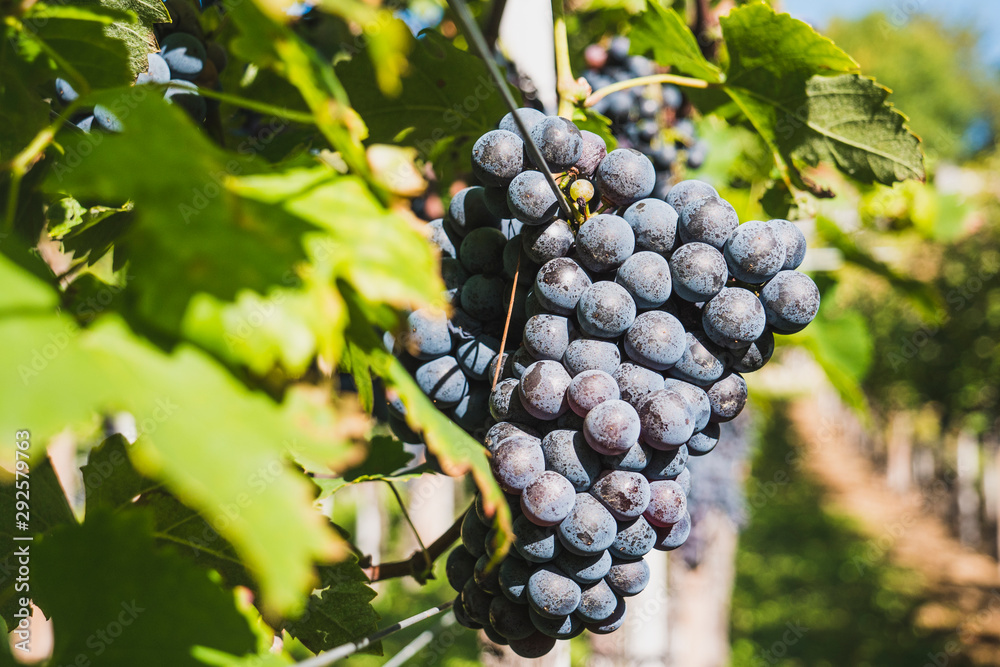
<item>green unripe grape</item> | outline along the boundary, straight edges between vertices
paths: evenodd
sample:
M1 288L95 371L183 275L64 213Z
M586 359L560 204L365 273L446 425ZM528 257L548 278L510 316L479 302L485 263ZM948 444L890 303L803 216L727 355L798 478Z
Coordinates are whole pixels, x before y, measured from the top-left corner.
M594 197L594 185L589 181L578 178L570 187L570 196L573 201L577 201L581 199L585 202L589 202Z

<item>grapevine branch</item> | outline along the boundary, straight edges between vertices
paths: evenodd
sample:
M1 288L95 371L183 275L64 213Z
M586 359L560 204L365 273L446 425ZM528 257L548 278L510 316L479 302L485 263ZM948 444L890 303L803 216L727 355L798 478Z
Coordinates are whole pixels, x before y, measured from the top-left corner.
M370 564L371 555L366 557L368 564L362 562L362 569L371 582L380 581L407 576L412 576L419 581L425 580L430 572L431 565L450 548L459 537L465 513L463 512L446 531L425 549L418 549L408 559L374 565Z
M572 118L573 104L572 94L576 88L572 73L569 54L567 31L564 13L563 0L552 0L551 4L553 20L555 60L557 77L558 115L567 118Z

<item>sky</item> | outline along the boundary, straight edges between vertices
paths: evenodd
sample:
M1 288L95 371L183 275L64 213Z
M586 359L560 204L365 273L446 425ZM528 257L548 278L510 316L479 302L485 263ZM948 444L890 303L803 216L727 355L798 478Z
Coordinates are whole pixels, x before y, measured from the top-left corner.
M856 18L874 11L882 11L894 22L904 22L916 14L930 14L949 23L974 27L982 32L979 47L985 62L1000 67L1000 0L783 0L782 5L784 10L822 30L831 17L839 16L849 18Z

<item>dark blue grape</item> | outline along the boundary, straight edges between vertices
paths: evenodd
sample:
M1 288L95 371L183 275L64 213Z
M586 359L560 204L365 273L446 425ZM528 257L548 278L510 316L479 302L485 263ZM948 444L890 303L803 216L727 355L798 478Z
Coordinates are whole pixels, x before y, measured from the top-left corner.
M94 107L94 124L104 131L117 133L123 131L124 127L120 119L109 109L101 104Z
M64 104L68 105L76 101L80 96L70 83L64 79L60 78L56 78L55 83L55 90L57 98Z
M771 278L782 268L785 258L785 245L770 223L758 221L748 221L735 229L727 240L723 250L730 272L736 279L749 283L761 284Z
M166 61L158 54L152 52L146 56L148 65L147 71L139 74L136 80L137 85L148 83L166 84L171 78L170 68Z
M579 605L574 613L585 623L598 623L611 617L620 602L606 581L602 580L591 585L582 587L581 600Z
M653 549L656 542L657 535L653 527L641 516L631 521L619 523L615 540L609 550L614 557L625 560L642 558L646 554Z
M410 314L407 318L406 327L400 339L408 353L421 360L429 360L445 355L451 351L452 343L451 335L448 328L448 320L445 312L434 308L422 308Z
M681 358L669 372L671 376L699 386L705 387L710 385L719 379L725 371L725 365L721 359L723 353L702 332L694 333L687 332L685 337L686 341L686 349Z
M553 171L566 169L574 165L581 158L583 149L583 139L579 129L569 120L556 116L548 116L534 124L530 132L531 138L538 148L548 167ZM542 164L536 167L543 168Z
M416 370L415 377L417 384L438 406L449 407L456 405L467 394L469 387L468 381L454 357L449 355L440 357L425 363Z
M527 256L523 249L521 236L519 234L512 237L504 247L503 258L503 272L506 277L513 280L516 274L519 291L523 286L533 284L534 276L539 269L539 264Z
M524 559L533 563L542 563L550 561L560 553L562 548L556 536L556 532L553 528L539 526L530 521L526 516L522 515L513 520L514 548Z
M711 406L711 422L727 422L736 417L742 410L746 403L748 395L746 383L738 373L728 373L706 390Z
M617 268L632 255L635 245L634 233L624 218L610 214L599 214L591 217L581 226L576 238L577 251L584 266L592 271L603 272Z
M489 610L489 619L494 629L503 637L508 640L518 640L527 638L535 632L535 628L529 617L527 605L518 604L503 596L495 596L491 603Z
M530 437L510 437L495 448L491 462L493 472L500 486L508 493L519 494L539 475L545 471L544 457L537 439Z
M804 234L795 224L787 220L779 219L773 219L767 223L772 227L786 249L785 258L781 270L794 270L800 266L806 254L807 244Z
M482 335L470 340L466 341L458 346L456 353L456 357L459 364L468 376L477 380L491 379L486 376L490 361L499 353L500 341L490 336Z
M517 379L509 378L497 383L490 395L490 412L494 419L501 421L511 421L526 422L532 419L521 403L518 388L519 383Z
M469 579L460 595L463 606L469 618L480 625L485 625L489 624L489 610L493 597L492 595L482 590L476 583L474 579Z
M641 402L648 394L662 389L664 385L664 378L657 373L644 367L628 362L624 362L612 374L618 384L621 394L621 398L637 409Z
M536 570L529 579L527 587L527 598L530 606L539 614L548 618L556 618L568 615L576 609L580 602L581 592L579 584L555 567L551 565L546 565Z
M617 528L614 518L604 506L589 494L579 493L572 512L556 529L560 542L570 551L579 555L596 554L608 548L613 543Z
M685 243L698 242L705 243L721 250L729 237L739 224L739 218L732 206L718 195L694 200L679 210L679 221L678 230L681 241Z
M613 454L626 451L637 442L640 434L640 419L634 407L622 400L608 400L598 405L588 413L584 421L583 433L588 443L598 452L604 454Z
M462 626L466 628L475 630L483 628L483 625L472 620L465 608L461 595L459 595L456 599L453 606L453 610L457 622Z
M525 171L515 177L508 188L507 195L508 206L514 217L528 225L541 225L554 219L558 212L558 205L556 196L546 178L541 172L533 171Z
M624 288L614 282L602 281L593 284L586 290L577 305L577 315L580 327L586 333L592 336L604 338L614 338L624 333L634 322L636 315L636 307L632 298Z
M666 255L672 251L676 242L678 215L675 209L664 201L657 199L643 199L634 203L624 212L623 217L633 229L636 248Z
M620 398L620 393L616 382L610 374L599 370L583 371L573 378L567 390L567 398L569 406L576 414L585 417L594 407L608 400L616 400Z
M586 629L595 634L602 635L611 633L619 629L624 622L626 610L626 604L624 598L617 598L617 604L613 612L607 617L600 621L586 623Z
M694 423L684 397L673 391L661 390L649 394L644 400L639 409L639 414L642 427L642 437L645 443L656 449L669 449L678 447L688 441L694 432Z
M650 449L640 442L638 442L627 450L623 452L609 455L607 454L601 455L601 460L607 470L620 470L632 472L642 472L649 465Z
M666 200L675 210L679 211L691 202L713 196L718 196L718 192L709 184L699 180L692 179L679 182L670 189Z
M468 580L473 577L477 559L471 555L463 545L457 545L449 554L447 559L445 568L447 580L453 589L457 592L461 592Z
M584 585L596 583L606 576L612 563L611 555L607 550L595 554L579 555L564 551L552 562L556 567L579 583Z
M198 94L197 86L192 82L181 79L171 79L164 93L164 100L181 108L196 122L204 122L207 112L207 104L204 98Z
M682 395L687 402L694 424L695 432L702 430L708 424L711 413L710 402L705 390L690 383L675 379L666 379L664 385L664 389L674 391Z
M638 315L626 334L624 341L625 351L633 361L643 366L656 370L665 370L676 364L682 357L686 349L686 338L684 328L678 319L668 313L661 311L648 311Z
M510 649L519 656L530 659L540 658L551 651L557 641L555 638L549 637L540 632L536 632L523 640L509 640Z
M523 249L528 258L535 262L542 264L558 257L563 257L568 254L575 240L573 233L566 221L562 220L556 220L546 225L532 227L522 230L521 236Z
M672 288L671 271L667 260L662 256L654 252L642 251L632 255L620 266L616 274L615 282L623 286L631 294L638 310L646 310L663 305L670 296Z
M642 559L638 560L618 561L613 563L605 580L616 594L623 596L633 596L642 592L649 582L650 576L649 565Z
M665 527L678 522L687 510L686 496L681 486L676 480L650 482L650 491L651 499L644 515L648 522L655 527Z
M657 539L654 548L663 551L671 551L683 545L690 534L691 528L691 523L690 514L685 512L681 518L675 523L668 527L656 528Z
M685 468L675 480L681 487L686 497L690 497L692 483L691 480L691 473L690 468Z
M601 465L597 455L587 444L582 434L578 431L561 429L551 431L542 438L541 445L545 460L546 469L559 473L569 481L577 492L583 492L590 488L600 471Z
M523 170L524 144L518 134L505 130L499 129L488 132L480 137L475 143L472 150L472 171L484 185L500 187L506 186Z
M814 282L804 273L786 270L776 274L761 292L760 300L766 313L766 321L777 333L786 334L795 333L802 330L815 318L820 306L820 294Z
M582 621L575 616L569 615L553 619L545 617L536 612L534 608L529 608L529 616L535 628L540 632L545 635L556 639L567 640L577 636L583 632L585 628Z
M610 152L600 164L596 172L596 184L603 197L619 206L627 206L649 196L653 189L656 176L654 167L647 157L638 151L628 148L620 148Z
M561 364L555 361L541 360L530 365L525 371L520 381L519 392L522 404L529 414L538 419L553 420L568 410L568 403L565 394L571 379Z
M505 316L502 305L504 297L504 282L499 276L472 275L463 286L460 295L461 306L470 315L482 321L488 321L498 319Z
M481 522L475 512L467 512L463 520L460 531L462 544L473 559L473 567L476 560L486 554L485 541L489 528L485 523Z
M513 225L509 225L514 215L509 206L507 198L507 186L501 187L485 187L484 194L484 203L492 215L501 219L501 231L505 238L509 238L519 232L513 230ZM519 226L521 225L520 221L512 220Z
M581 296L592 283L588 275L574 260L564 257L558 257L547 262L538 270L534 283L534 292L541 305L550 311L562 315L569 315L573 313Z
M481 186L473 186L463 189L454 195L449 204L446 223L450 223L450 230L462 237L474 229L482 227L497 227L500 219L492 213L486 205L485 198L485 189Z
M204 69L207 56L202 42L196 36L182 32L176 32L167 36L161 43L161 51L162 57L169 67L172 78L190 80L197 79Z
M469 392L452 408L447 413L452 419L456 423L464 429L470 432L474 432L485 425L490 418L489 405L490 390L488 385L477 383L470 386Z
M666 450L654 450L651 462L643 474L651 481L657 481L675 479L684 470L689 457L689 451L687 445L682 445L676 449Z
M440 250L443 257L449 257L457 260L458 253L457 249L460 243L460 239L453 239L451 235L446 228L442 217L429 222L428 225L431 231L430 241Z
M499 229L487 227L473 230L466 235L459 248L459 258L464 268L471 274L499 274L503 268L503 253L507 240Z
M706 334L715 344L731 349L745 348L762 335L766 322L765 308L753 292L742 288L735 287L723 289L704 306L702 313L702 323Z
M529 133L534 125L546 117L544 113L535 109L524 107L516 110L516 114L523 124ZM517 123L514 118L514 112L508 112L501 120L499 124L499 129L508 131L513 133L523 140L523 137Z
M491 453L501 443L508 438L519 436L539 437L539 433L534 429L525 425L502 421L490 427L484 438L484 445Z
M490 558L489 554L484 554L475 563L473 578L480 589L492 595L499 595L500 591L498 576L498 566L490 567Z
M764 333L741 354L736 354L737 358L733 361L732 369L741 373L745 373L757 371L761 368L769 361L773 354L774 348L774 335L769 329L765 329Z
M622 471L606 471L595 484L590 493L600 501L618 521L625 521L634 519L642 515L650 499L649 483L641 473Z
M547 470L538 475L525 487L520 500L522 511L527 518L537 525L544 526L556 525L568 516L575 502L576 493L573 484L560 474L551 470Z
M581 156L574 166L582 177L587 178L592 177L601 162L607 156L607 147L605 141L598 135L590 131L582 130L581 135L583 142Z
M680 246L671 257L669 261L673 292L682 299L695 303L709 300L724 288L729 275L725 258L719 250L705 243L694 242Z
M587 370L601 370L610 374L614 373L621 363L620 353L617 346L610 342L599 340L580 338L570 343L564 355L563 360L564 365L573 377Z
M523 329L523 344L528 353L536 360L545 360L560 361L575 333L571 322L565 317L559 315L541 314L529 318Z
M76 127L88 134L92 129L95 118L93 115L89 115L82 120L76 123Z
M720 435L720 429L718 423L710 422L703 430L693 435L686 445L691 456L701 456L708 453L713 450L718 443Z
M469 275L458 260L446 257L441 260L441 273L446 289L445 293L448 301L452 303L460 303L460 294L461 288L468 279Z
M501 563L498 576L501 592L506 598L520 605L527 605L526 590L528 579L535 569L532 562L512 557L508 557Z

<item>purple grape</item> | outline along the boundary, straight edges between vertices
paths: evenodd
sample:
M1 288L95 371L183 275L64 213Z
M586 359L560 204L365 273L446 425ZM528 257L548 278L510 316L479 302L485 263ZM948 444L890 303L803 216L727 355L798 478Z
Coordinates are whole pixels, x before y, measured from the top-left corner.
M631 294L638 310L646 310L659 307L665 303L671 294L671 275L668 261L655 252L643 251L632 255L620 266L616 274L615 282L623 286Z
M447 354L451 351L452 341L448 326L448 318L444 311L434 308L423 308L410 313L407 318L405 329L400 337L401 342L409 354L421 360L430 360Z
M528 258L537 263L543 264L553 259L566 256L573 245L575 238L567 222L563 220L554 220L554 221L524 229L520 235L522 240L522 247Z
M655 527L664 527L675 524L683 517L687 510L687 504L686 497L680 484L672 480L656 481L650 483L650 502L644 514L648 522Z
M688 403L689 411L693 419L695 432L701 431L709 422L711 411L711 405L705 390L692 384L676 379L666 379L664 385L664 389L674 391L682 395Z
M602 281L593 284L584 293L577 304L577 314L580 328L589 335L602 338L614 338L624 333L634 322L636 315L636 307L632 298L624 288L613 282Z
M625 362L618 367L613 374L621 393L621 398L637 409L643 399L650 393L663 389L665 379L657 373L642 366L629 362Z
M682 445L678 448L670 450L660 450L654 451L651 462L643 474L651 481L658 481L674 479L684 470L689 457L689 450L687 445Z
M487 207L485 201L485 189L480 186L473 186L464 189L455 194L450 201L445 222L446 228L462 237L474 229L482 227L496 227L500 221Z
M668 527L661 527L656 529L656 534L657 538L654 548L663 551L671 551L683 545L690 533L691 529L691 523L690 514L685 512L681 518L675 523Z
M614 557L625 560L642 558L646 554L653 549L657 539L657 534L652 526L641 516L631 521L619 523L615 539L609 550Z
M669 371L671 376L702 387L709 386L720 378L725 371L725 365L721 359L723 352L701 332L693 333L689 332L685 334L686 344L686 349L680 360Z
M544 472L545 468L544 457L541 448L536 439L529 436L517 436L507 439L496 447L491 461L493 472L500 486L508 493L519 494L538 476Z
M542 225L554 219L558 213L558 203L556 197L544 175L537 171L524 171L513 178L507 191L507 204L514 217L527 225L537 226ZM522 229L522 234L528 231Z
M464 268L471 274L499 274L503 268L503 253L507 240L499 229L485 227L470 231L462 241L459 250L459 258Z
M498 567L490 567L490 555L484 554L475 563L473 578L480 589L492 595L499 595L500 591L498 576Z
M686 444L686 446L691 456L701 456L708 453L713 450L718 443L720 435L720 429L718 423L710 422L702 431L694 434Z
M512 526L514 537L514 548L524 559L533 563L542 563L550 561L560 553L562 548L556 536L556 531L551 528L539 526L533 523L525 516L521 515L515 519Z
M449 554L447 559L445 568L447 580L453 589L457 592L461 592L468 580L473 577L475 566L477 561L463 545L457 545Z
M577 249L581 261L586 268L596 272L603 272L618 268L627 259L632 255L635 245L634 233L624 218L610 214L597 214L588 219L579 229L576 239Z
M643 559L636 560L618 561L613 563L605 580L616 594L623 596L633 596L642 592L650 581L650 571L648 565Z
M584 585L593 584L606 576L612 563L612 556L607 550L595 554L579 555L564 551L552 562L556 567L579 583Z
M631 472L641 472L646 468L649 463L651 452L650 448L639 442L638 442L626 451L620 453L609 455L601 455L601 460L607 470L621 470Z
M463 520L460 531L462 544L473 559L477 559L486 553L485 544L485 539L490 527L480 521L475 512L467 512Z
M805 328L817 315L820 305L820 293L813 280L803 273L785 270L777 273L761 291L760 300L766 313L766 321L777 333L786 334L795 333Z
M540 615L547 618L558 618L572 613L580 603L581 591L579 584L552 565L545 565L536 570L529 579L527 587L527 597L529 605Z
M536 612L534 608L529 608L529 617L534 626L538 631L547 636L556 639L567 640L577 636L583 632L585 628L582 622L576 616L568 615L557 618L547 618Z
M605 141L598 135L590 131L582 130L581 135L583 142L581 156L574 166L583 178L591 178L607 154L607 147Z
M527 107L523 107L516 110L517 117L525 126L526 130L530 133L532 127L545 118L545 114L535 109ZM498 127L502 130L506 130L513 133L523 140L522 134L514 117L515 112L508 112L501 120Z
M679 182L670 189L666 200L668 204L678 211L691 202L708 197L714 196L718 196L718 192L709 184L699 180L692 179Z
M576 335L571 323L567 318L559 315L542 314L530 317L523 328L523 345L527 352L536 360L544 360L561 361L564 354L571 340Z
M422 390L440 407L450 407L456 405L467 394L469 387L468 380L453 356L443 356L422 364L415 372L415 380Z
M745 289L736 287L723 289L704 306L702 317L702 323L706 334L715 344L731 349L736 349L748 346L762 335L766 323L765 308L753 293Z
M657 370L665 370L676 364L682 357L686 349L686 338L684 328L678 319L668 313L661 311L648 311L638 315L626 334L624 342L625 351L633 361L645 367Z
M729 237L739 224L739 218L731 204L717 196L711 196L700 199L694 200L679 210L679 219L678 232L683 243L699 242L707 244L721 250Z
M576 616L586 623L599 623L611 617L614 613L619 603L618 599L605 580L601 580L592 585L582 587L581 600L575 612Z
M457 349L456 357L459 365L469 378L478 380L493 379L486 377L490 362L497 356L500 346L500 341L490 336L482 335L461 344Z
M580 298L592 283L584 270L571 258L559 257L546 262L538 271L534 284L534 292L541 305L552 312L562 315L569 315L573 313Z
M543 157L547 166L552 170L559 170L568 169L581 159L583 148L583 140L580 130L569 120L556 116L548 116L534 124L530 131L530 135ZM542 164L535 167L544 168Z
M741 354L738 354L732 365L732 369L741 373L745 373L757 371L761 368L769 361L773 354L774 348L774 335L769 329L765 329L764 333Z
M611 454L627 451L638 441L641 426L638 413L630 404L622 400L608 400L594 407L585 417L583 432L588 444L600 453Z
M644 400L639 410L639 414L642 427L642 436L645 443L656 449L669 449L678 447L688 441L694 432L694 424L684 397L673 391L661 390L649 394Z
M616 400L620 398L620 391L614 378L608 373L598 370L589 370L576 375L571 381L567 390L567 399L570 408L577 414L584 417L599 404L609 400Z
M584 338L580 338L569 343L563 358L564 365L573 377L587 370L600 370L610 374L614 373L621 363L621 357L617 346L611 342Z
M638 151L628 148L621 148L611 151L601 162L596 171L596 185L604 198L619 206L627 206L649 196L655 184L655 169L649 159Z
M762 284L782 269L785 258L785 248L783 242L770 223L759 221L749 221L742 224L732 232L723 249L730 273L737 279L747 283Z
M675 209L667 203L658 199L643 199L631 205L624 213L623 217L633 229L636 248L666 255L672 251L676 242L678 215Z
M574 487L566 478L554 471L545 471L538 475L525 487L520 500L522 511L529 520L540 526L550 526L555 525L562 521L571 511L575 502L576 494Z
M569 481L577 493L589 490L600 471L601 464L597 454L587 444L581 432L561 429L551 431L542 439L541 446L545 460L546 469L558 473Z
M501 592L506 598L519 605L527 605L526 590L527 582L535 568L533 562L509 556L501 563L498 576ZM516 554L521 552L515 548Z
M801 230L792 222L781 219L773 219L767 223L772 227L786 249L785 258L781 270L793 270L799 267L804 259L807 247L807 242Z
M598 635L609 634L619 629L624 622L626 610L626 605L625 600L621 598L617 598L617 604L611 615L601 621L590 623L586 623L586 629L593 633Z
M673 292L682 299L695 303L709 300L724 288L729 276L726 262L722 252L707 244L695 242L680 246L673 254L668 262L671 273Z
M711 408L711 422L727 422L736 417L742 410L746 403L748 396L746 383L738 373L728 373L707 390Z
M519 656L530 659L540 658L550 652L554 646L557 640L542 633L536 631L533 635L521 640L509 640L510 649Z
M560 541L566 549L578 555L597 554L611 546L616 534L617 525L612 515L601 503L587 493L579 493L572 512L558 527L556 531Z
M472 150L472 171L484 185L502 187L509 185L512 179L523 170L524 144L518 135L512 132L500 129L487 132L476 141Z
M528 615L528 607L523 604L518 604L504 596L495 596L489 605L489 619L494 629L503 637L508 640L523 640L535 633L535 628Z
M522 404L529 414L538 419L553 420L568 410L566 391L572 379L561 364L555 361L542 360L535 362L526 368L519 385L519 393Z
M650 499L649 485L645 477L639 473L623 471L608 471L601 475L590 492L595 497L605 506L616 520L625 521L637 518L645 511Z

